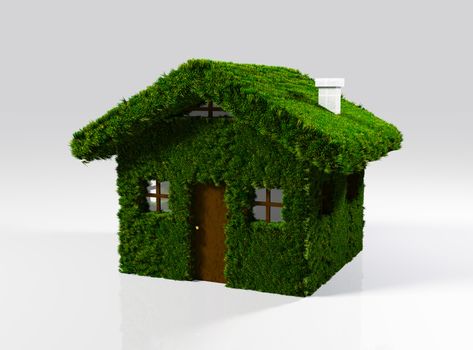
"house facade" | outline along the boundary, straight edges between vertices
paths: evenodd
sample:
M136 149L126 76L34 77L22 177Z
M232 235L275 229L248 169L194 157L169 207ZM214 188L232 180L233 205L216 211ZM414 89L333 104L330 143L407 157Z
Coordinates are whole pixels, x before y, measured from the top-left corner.
M230 287L301 296L310 295L362 250L363 225L363 177L366 163L400 147L401 136L395 127L381 120L362 108L342 99L341 114L337 115L318 105L318 89L310 78L288 68L236 64L203 60L191 60L76 133L71 143L72 153L84 162L116 156L118 178L117 185L120 198L119 233L120 272L180 280L198 279L224 283Z

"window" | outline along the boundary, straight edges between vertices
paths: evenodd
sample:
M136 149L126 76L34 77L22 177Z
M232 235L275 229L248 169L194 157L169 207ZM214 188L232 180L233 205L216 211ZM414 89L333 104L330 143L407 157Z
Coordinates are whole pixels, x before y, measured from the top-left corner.
M334 196L335 186L334 181L330 180L332 179L327 179L327 180L323 182L321 190L321 204L320 213L323 215L330 215L333 211L335 207L335 200Z
M347 176L347 186L346 197L348 202L350 202L357 198L360 193L363 183L363 172L358 172L360 173L354 173Z
M256 190L256 198L253 209L254 217L258 220L264 220L267 222L278 222L283 221L282 216L282 190L278 189L267 189L261 188Z
M207 103L196 107L191 108L186 111L184 115L189 117L206 118L227 117L231 117L232 115L224 110L219 106L211 101Z
M149 207L149 211L164 212L170 212L169 205L169 181L159 182L155 180L149 180L147 188L147 200Z

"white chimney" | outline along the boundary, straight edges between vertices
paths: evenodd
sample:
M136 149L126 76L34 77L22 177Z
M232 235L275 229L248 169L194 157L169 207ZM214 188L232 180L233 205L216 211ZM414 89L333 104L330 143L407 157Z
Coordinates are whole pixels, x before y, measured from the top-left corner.
M344 78L315 78L315 84L318 89L318 101L321 106L336 114L340 114L341 110L341 88L344 87Z

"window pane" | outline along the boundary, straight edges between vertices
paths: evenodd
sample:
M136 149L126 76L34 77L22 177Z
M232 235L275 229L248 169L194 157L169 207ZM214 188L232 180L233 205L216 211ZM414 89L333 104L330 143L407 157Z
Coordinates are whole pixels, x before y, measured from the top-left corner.
M265 220L265 210L266 210L264 206L254 206L253 209L253 213L256 220Z
M169 205L169 199L167 198L161 198L161 210L164 212L170 212Z
M230 117L233 116L229 113L225 111L213 111L213 116L216 117Z
M280 189L271 189L271 202L283 203L282 202L282 190Z
M271 222L278 222L283 221L282 216L282 208L278 207L271 207Z
M348 175L347 178L347 188L346 195L347 199L349 202L353 200L358 197L362 188L363 178L363 172L359 172L361 173L356 173Z
M156 180L151 180L147 182L149 183L148 184L147 189L148 193L156 193Z
M170 185L169 181L165 181L161 182L161 188L160 186L161 192L161 194L169 194L169 189Z
M152 197L146 197L147 199L148 204L150 212L151 211L156 211L157 206L156 205L156 198Z
M206 111L192 111L188 113L188 116L193 117L206 117L208 116L208 112Z
M333 211L335 206L335 200L334 195L335 187L332 179L328 179L322 184L321 193L321 204L320 213L323 215L328 215L332 214Z
M256 201L263 201L263 203L266 199L266 189L262 188L259 188L255 190L256 194Z

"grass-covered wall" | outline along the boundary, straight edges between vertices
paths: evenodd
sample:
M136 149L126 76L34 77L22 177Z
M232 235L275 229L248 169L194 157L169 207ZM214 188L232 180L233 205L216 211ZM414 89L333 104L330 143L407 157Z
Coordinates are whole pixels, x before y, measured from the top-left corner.
M299 158L271 138L260 134L249 125L237 120L219 119L175 118L172 122L159 124L122 143L117 151L118 189L120 197L120 268L122 272L176 279L193 279L190 216L192 185L200 182L226 186L225 199L228 209L228 222L225 230L227 251L225 273L228 286L292 295L310 295L361 249L362 233L362 175L352 182L359 183L360 191L352 185L347 199L347 175L323 175L308 162ZM252 213L256 187L282 188L284 193L283 223L268 223L254 220ZM147 179L170 181L170 213L149 212L145 201Z
M312 293L330 278L342 267L362 250L363 230L364 223L363 216L363 200L364 186L363 181L364 171L347 176L339 174L322 175L315 169L311 189L312 209L308 216L308 223L304 256L308 265L309 274L304 279L304 288L306 293Z

